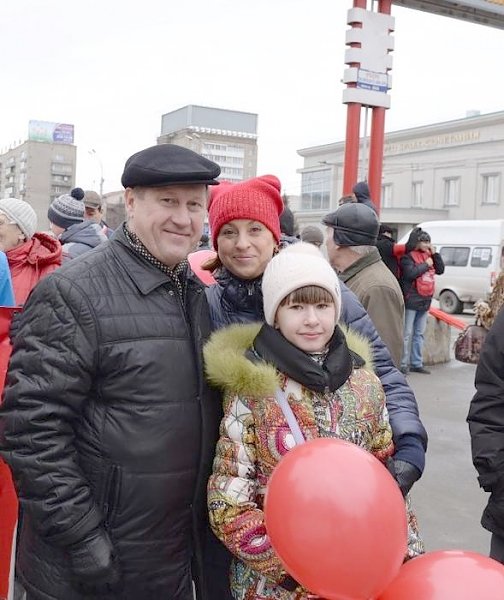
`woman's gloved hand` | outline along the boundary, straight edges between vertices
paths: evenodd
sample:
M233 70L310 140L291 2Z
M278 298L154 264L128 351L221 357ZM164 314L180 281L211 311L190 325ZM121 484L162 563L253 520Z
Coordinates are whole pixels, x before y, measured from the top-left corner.
M389 471L396 480L404 497L407 495L413 485L420 477L421 473L415 466L408 462L398 459L389 458L387 462L387 467Z

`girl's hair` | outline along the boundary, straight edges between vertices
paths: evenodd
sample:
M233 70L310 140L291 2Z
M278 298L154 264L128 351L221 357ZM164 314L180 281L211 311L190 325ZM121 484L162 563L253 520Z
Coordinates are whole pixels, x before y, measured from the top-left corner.
M300 303L311 304L317 304L321 303L328 304L334 304L334 297L325 289L315 285L309 285L297 289L289 294L280 302L279 306L284 306L288 304Z

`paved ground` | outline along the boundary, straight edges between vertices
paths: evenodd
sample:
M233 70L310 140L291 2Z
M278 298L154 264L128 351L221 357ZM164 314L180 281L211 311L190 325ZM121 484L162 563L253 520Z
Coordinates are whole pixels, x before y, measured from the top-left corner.
M471 461L470 441L466 418L470 401L473 395L475 366L463 364L453 360L447 364L430 367L432 375L408 374L408 380L416 395L422 420L429 434L429 444L426 467L423 477L413 488L412 497L426 545L426 550L451 549L470 550L487 554L490 534L480 526L480 518L487 496L478 486L477 475Z

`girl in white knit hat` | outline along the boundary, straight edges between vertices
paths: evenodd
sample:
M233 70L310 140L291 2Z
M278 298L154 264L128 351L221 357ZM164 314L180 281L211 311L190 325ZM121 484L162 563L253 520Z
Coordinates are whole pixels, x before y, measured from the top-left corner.
M270 261L264 273L262 284L266 324L236 325L215 332L204 350L207 376L210 382L224 390L224 411L212 474L208 486L208 504L212 530L235 556L231 569L231 590L234 598L241 600L255 599L296 600L313 597L286 572L271 546L264 523L263 504L267 482L275 466L296 443L319 437L336 437L358 444L384 462L394 453L394 446L382 387L373 370L370 347L366 340L338 327L341 302L339 281L336 274L317 248L310 244L298 243L283 250ZM409 524L408 557L423 553L414 515L408 510Z

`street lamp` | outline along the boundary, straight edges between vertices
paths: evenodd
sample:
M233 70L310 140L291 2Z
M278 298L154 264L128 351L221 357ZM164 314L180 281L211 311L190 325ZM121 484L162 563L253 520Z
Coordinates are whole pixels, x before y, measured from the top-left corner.
M100 167L100 180L99 189L100 197L104 196L103 195L103 186L104 182L103 171L103 165L101 160L95 149L91 149L88 154L94 155L98 162Z

